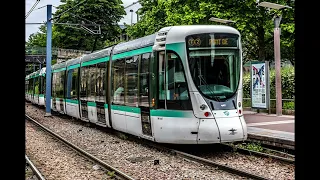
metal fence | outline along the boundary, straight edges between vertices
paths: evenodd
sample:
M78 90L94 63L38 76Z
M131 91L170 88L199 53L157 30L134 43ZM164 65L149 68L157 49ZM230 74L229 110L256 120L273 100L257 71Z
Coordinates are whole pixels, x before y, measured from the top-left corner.
M282 99L282 101L294 101L294 99ZM251 98L243 98L243 100L251 100ZM270 99L270 101L276 101L276 99Z
M293 99L282 99L282 109L294 110L294 104L295 100ZM251 98L243 98L243 107L251 107ZM270 108L276 108L276 99L270 99ZM291 103L292 102L294 103Z

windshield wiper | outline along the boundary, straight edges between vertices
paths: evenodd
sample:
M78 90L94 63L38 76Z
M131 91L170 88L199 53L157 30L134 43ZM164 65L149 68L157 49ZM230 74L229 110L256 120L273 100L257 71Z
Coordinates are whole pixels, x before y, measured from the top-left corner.
M208 84L202 76L203 75L198 75L199 79L204 83L206 88L209 90L212 95L212 98L215 98L216 101L220 102L220 98L214 95L214 92L211 88L210 89Z
M220 101L220 97L213 95L213 99L214 97L219 103Z

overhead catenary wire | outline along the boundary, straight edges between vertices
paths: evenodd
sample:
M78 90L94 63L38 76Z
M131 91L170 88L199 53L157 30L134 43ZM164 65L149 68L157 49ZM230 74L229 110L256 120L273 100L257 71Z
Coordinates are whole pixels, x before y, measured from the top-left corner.
M59 19L52 24L55 24L66 25L70 27L76 28L77 29L81 29L86 31L92 34L101 34L101 29L100 25L96 23L85 18L81 17L80 16L70 12L67 12L73 16L83 20L86 21L90 22L92 24L85 24L82 20L82 22L78 24L72 23L61 23L59 22L58 24ZM98 30L93 30L88 28L87 26L98 26ZM55 6L54 6L52 7L59 8ZM63 12L69 11L67 10ZM78 27L76 26L80 26L80 28ZM78 6L80 4L79 2Z
M29 16L39 2L39 0L37 0L34 5L30 8L29 12L26 14L25 19Z
M134 2L131 4L123 8L125 9L130 7L134 5L135 4L139 3L139 0L135 2Z
M25 19L29 16L37 5L40 1L41 0L37 0L33 6L31 8L27 14L26 13Z
M45 6L42 6L33 10L34 11L41 9L47 6L48 5L43 5Z
M89 22L93 24L98 24L85 18L81 17L80 16L69 12L70 14L77 17L81 19Z
M51 20L58 18L61 18L59 17L72 9L85 2L85 0L81 2L72 7L61 13L55 16L57 17L54 18L49 19Z

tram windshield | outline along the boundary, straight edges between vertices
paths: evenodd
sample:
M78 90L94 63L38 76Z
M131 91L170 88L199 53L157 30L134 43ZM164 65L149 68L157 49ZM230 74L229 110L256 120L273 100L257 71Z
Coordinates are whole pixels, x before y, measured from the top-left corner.
M191 76L192 76L194 83L200 92L202 94L206 97L213 100L218 101L225 100L233 96L237 90L239 82L240 76L241 64L240 53L238 43L238 36L231 34L217 34L202 34L198 35L192 35L187 38L188 44L188 59Z

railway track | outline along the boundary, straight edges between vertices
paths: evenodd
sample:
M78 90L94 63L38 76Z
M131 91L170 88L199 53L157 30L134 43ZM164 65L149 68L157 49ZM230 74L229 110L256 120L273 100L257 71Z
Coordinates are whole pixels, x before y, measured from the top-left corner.
M35 175L37 179L38 180L45 180L45 179L40 172L32 162L27 156L26 154L25 156L26 162L28 167L30 167L33 173L33 175Z
M267 180L268 178L261 176L255 174L248 171L245 171L234 168L231 167L217 162L212 161L187 153L173 149L167 147L143 140L144 141L143 143L148 145L159 150L169 152L169 153L183 158L188 160L193 161L213 167L214 167L227 172L252 179ZM122 179L133 179L116 169L105 163L100 160L99 160L88 153L69 142L50 130L34 120L30 117L26 115L26 118L46 131L51 134L55 137L64 142L81 153L100 164L104 167L113 171L117 172L117 175L121 177L122 175Z
M252 155L263 157L275 159L279 161L281 161L287 163L294 164L295 162L294 158L295 156L289 154L283 153L283 155L284 156L280 156L275 155L268 153L267 153L256 151L251 150L238 147L236 147L233 145L228 144L224 143L222 145L229 147L231 151L232 150L243 154ZM274 151L274 153L276 153L281 154L282 152L276 151L272 149L267 149L270 151ZM291 158L288 158L282 157L285 156L289 156Z
M139 139L134 136L130 135L127 135L133 138L131 139L135 141L140 141L140 143L145 144L146 144L151 147L155 148L161 151L166 151L174 155L179 156L183 158L213 167L217 167L217 168L228 172L234 174L252 179L264 180L268 180L271 179L260 175L258 175L249 171L242 170L225 165L221 163L209 160L209 159L198 156L183 150L178 150L174 148L172 148L172 145L162 145L149 141L143 139ZM294 164L294 159L286 158L266 153L259 152L242 148L237 147L235 152L238 152L242 154L259 156L260 157L271 158L285 163ZM234 146L231 145L226 143L223 143L219 145L223 146L230 151L235 151ZM178 145L173 145L176 146Z
M102 167L112 172L114 172L114 175L119 179L129 180L133 180L135 179L128 175L114 167L101 160L82 149L70 142L60 136L49 129L45 127L27 115L25 115L25 118L29 121L41 128L45 132L49 134L53 137L61 141L79 153L86 158L98 164Z
M181 150L173 149L175 148L170 148L142 139L126 134L126 135L130 137L130 138L126 140L132 140L142 144L147 145L162 151L166 151L170 153L171 154L179 156L183 158L184 159L196 162L210 166L215 167L221 170L244 177L246 177L252 179L270 179L268 178L252 172L231 167L224 164L223 163L215 162L206 158ZM290 164L294 163L294 155L293 157L292 155L293 159L285 158L280 156L272 155L265 153L250 150L237 147L235 151L239 153L263 157L275 159L275 160L288 163ZM94 127L98 130L100 130L106 133L105 128L92 124L92 127ZM235 147L231 144L221 144L224 146L234 151ZM123 134L118 132L108 131L117 134ZM85 123L80 121L79 123L81 124Z
M166 151L170 153L171 154L182 157L183 158L188 160L193 161L206 165L213 167L215 167L224 171L244 177L252 179L265 180L269 180L269 178L264 177L251 172L242 170L228 166L218 162L213 161L188 153L174 149L166 147L161 145L155 144L151 142L146 142L148 145L152 147L162 151Z
M234 174L253 179L265 180L269 179L269 178L259 175L256 174L249 171L242 170L228 166L218 162L212 161L206 158L200 157L202 156L195 155L192 153L187 153L190 151L178 150L175 148L171 148L170 149L171 145L167 146L165 146L142 140L150 146L163 151L167 151L171 153L172 154L182 157L189 160L204 164L209 166L216 167L220 169L228 172ZM260 157L271 158L285 163L294 164L294 159L285 158L283 157L269 154L250 150L241 148L237 148L236 151L242 154L259 156ZM226 143L223 143L219 145L223 146L230 151L234 151L234 146L231 145ZM178 145L173 145L176 146Z

